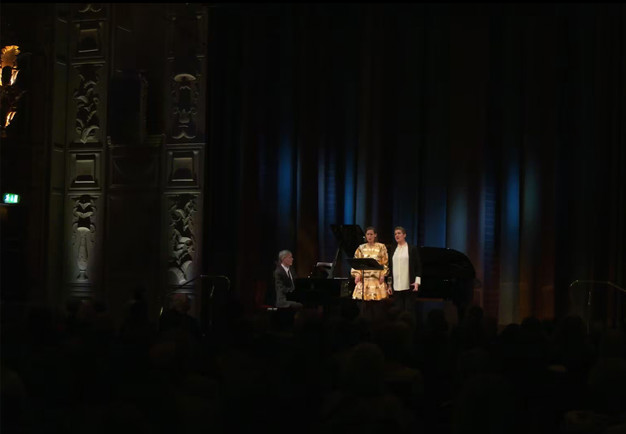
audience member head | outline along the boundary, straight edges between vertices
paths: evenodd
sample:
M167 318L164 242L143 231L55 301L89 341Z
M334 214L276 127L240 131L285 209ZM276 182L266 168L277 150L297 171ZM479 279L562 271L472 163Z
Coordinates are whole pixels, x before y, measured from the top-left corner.
M479 306L475 305L471 305L473 306L470 306L465 317L466 323L477 324L481 323L484 317L484 313L483 309Z
M496 371L494 362L489 353L484 348L472 348L459 354L457 361L457 369L458 379L461 384L478 375L492 374Z
M477 433L489 434L512 433L519 433L524 432L519 410L519 404L511 386L502 375L494 374L480 374L469 379L459 393L455 402L452 420L452 434Z
M554 339L556 343L563 344L580 344L585 341L586 331L585 321L578 315L570 315L559 321L554 331Z
M449 329L448 323L445 317L445 312L441 309L434 309L428 312L426 323L427 330L432 333L436 333L438 334L443 333L447 333Z
M191 306L188 295L184 293L177 293L172 296L172 309L180 313L186 314L190 309Z
M385 322L374 327L373 332L373 338L375 342L383 352L387 360L399 362L405 359L409 352L411 341L411 329L406 323L397 321Z
M361 343L354 347L348 359L344 373L344 378L346 389L357 395L364 396L377 396L382 394L384 382L383 376L384 362L384 356L382 351L377 345L370 343Z
M626 389L626 360L619 358L600 358L589 372L588 379L588 384L592 402L596 412L608 415L614 417L626 413L626 396L623 394Z
M85 299L80 302L76 316L78 321L84 324L87 323L93 323L95 319L97 313L94 302L89 299Z
M604 332L599 339L598 348L598 355L601 357L619 357L624 358L626 355L625 340L624 332L620 329L609 329Z

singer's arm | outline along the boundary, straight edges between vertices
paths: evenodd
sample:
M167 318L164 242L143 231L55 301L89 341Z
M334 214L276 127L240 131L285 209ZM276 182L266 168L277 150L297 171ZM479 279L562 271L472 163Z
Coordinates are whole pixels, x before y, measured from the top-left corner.
M411 246L410 255L411 255L410 260L411 264L410 265L412 269L414 276L414 282L410 283L414 291L418 290L421 283L422 266L421 259L419 253L419 247L415 246Z

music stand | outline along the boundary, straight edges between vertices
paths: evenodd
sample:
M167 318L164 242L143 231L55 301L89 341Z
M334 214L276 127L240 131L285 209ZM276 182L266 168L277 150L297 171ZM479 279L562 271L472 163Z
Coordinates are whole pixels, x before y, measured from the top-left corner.
M345 254L347 258L352 258L356 249L365 241L365 235L362 229L359 225L339 224L341 225L331 224L330 226L335 238L338 242L338 245L329 275L330 278L333 278L335 274L335 268L340 258L341 251Z
M356 270L360 270L361 274L362 292L362 301L366 302L365 301L364 294L365 281L364 283L364 270L382 270L385 268L380 264L373 258L348 258L347 261L352 268Z

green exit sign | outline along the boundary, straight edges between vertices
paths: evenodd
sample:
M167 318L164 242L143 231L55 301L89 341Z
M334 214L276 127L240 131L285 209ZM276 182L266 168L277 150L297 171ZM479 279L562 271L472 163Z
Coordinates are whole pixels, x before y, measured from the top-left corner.
M3 198L4 202L5 203L10 204L14 204L19 203L20 199L20 196L17 194L9 193L5 193Z

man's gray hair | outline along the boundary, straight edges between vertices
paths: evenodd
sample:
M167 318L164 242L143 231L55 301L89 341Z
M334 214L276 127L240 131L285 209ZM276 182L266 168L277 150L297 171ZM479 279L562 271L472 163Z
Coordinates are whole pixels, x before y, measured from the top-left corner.
M279 252L278 256L278 260L281 264L283 260L286 256L292 254L292 252L288 250L283 250Z

